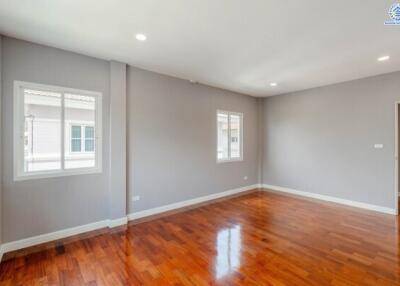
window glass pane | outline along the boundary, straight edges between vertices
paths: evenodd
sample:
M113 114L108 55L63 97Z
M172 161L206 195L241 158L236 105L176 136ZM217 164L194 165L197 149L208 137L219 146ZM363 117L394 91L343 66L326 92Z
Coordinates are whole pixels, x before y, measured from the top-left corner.
M217 143L217 158L220 160L224 160L228 159L228 114L224 113L218 113L217 118L217 130L218 136Z
M81 152L81 139L82 133L81 126L71 126L71 152Z
M81 139L72 139L71 142L71 152L81 152Z
M85 151L88 152L94 152L94 140L92 139L86 139L85 142Z
M79 126L80 132L84 132L83 136L94 134L95 124L95 97L72 94L65 94L65 104L64 102L65 109L64 111L66 130L70 130L66 126ZM77 137L75 137L75 133L72 129L72 132L65 132L65 169L95 167L95 153L91 152L87 153L82 151L86 151L86 140L82 137L82 133ZM88 143L89 145L93 145L93 151L95 144L95 140L93 135L92 143ZM82 130L82 127L90 124L90 128ZM81 151L74 153L75 147ZM82 149L84 143L85 150ZM80 140L74 140L74 138L79 139ZM91 127L93 131L90 130Z
M72 126L71 129L71 137L73 138L80 139L81 137L81 126Z
M94 127L88 126L86 126L85 129L85 138L87 139L91 138L92 140L94 137Z
M61 168L61 143L60 139L61 135L61 94L36 90L23 89L24 97L24 171L29 172L38 171L57 170Z
M88 152L94 152L94 147L95 149L94 142L94 127L88 126L86 126L85 129L85 151Z
M241 139L240 141L241 136L240 131L241 133L241 116L239 115L230 114L230 123L231 133L230 131L231 137L231 158L240 158L241 156Z

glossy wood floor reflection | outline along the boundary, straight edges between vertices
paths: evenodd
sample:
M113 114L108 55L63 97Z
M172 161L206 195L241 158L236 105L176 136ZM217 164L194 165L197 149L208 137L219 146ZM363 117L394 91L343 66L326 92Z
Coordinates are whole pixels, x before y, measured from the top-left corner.
M256 192L182 212L112 231L105 230L38 247L15 253L0 265L0 285L297 285L400 285L399 242L398 221L396 217L347 207L265 192Z

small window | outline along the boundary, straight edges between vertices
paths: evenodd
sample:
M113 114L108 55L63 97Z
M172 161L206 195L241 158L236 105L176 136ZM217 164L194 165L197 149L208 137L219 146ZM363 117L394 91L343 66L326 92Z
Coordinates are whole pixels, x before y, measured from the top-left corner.
M70 143L71 149L71 153L79 152L82 153L89 153L94 152L95 148L94 147L95 138L94 137L94 126L90 126L78 125L75 124L70 126L71 132L71 145Z
M14 169L14 180L20 180L32 178L41 178L88 173L101 172L101 102L102 98L101 93L30 83L15 81L14 86Z
M225 111L217 111L217 161L220 162L234 161L238 161L243 159L243 148L242 144L243 132L243 114L241 113Z

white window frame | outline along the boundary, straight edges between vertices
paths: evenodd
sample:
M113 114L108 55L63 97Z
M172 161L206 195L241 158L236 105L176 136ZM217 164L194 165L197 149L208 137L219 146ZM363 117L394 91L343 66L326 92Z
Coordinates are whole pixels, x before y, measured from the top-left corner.
M224 110L218 109L216 112L216 157L217 163L238 162L243 161L244 159L243 145L244 141L244 128L243 124L244 120L244 115L243 113ZM221 114L219 113L224 113L228 115L228 158L226 159L219 159L218 156L218 114ZM240 145L240 157L236 158L231 158L231 138L232 140L231 133L230 120L230 115L236 115L240 117L240 139L239 137Z
M14 81L14 120L13 124L14 136L14 181L56 177L78 175L98 173L102 173L102 93L98 92L48 85L34 83L21 81ZM61 132L60 136L61 142L61 169L56 170L24 172L24 127L25 123L24 114L24 89L36 89L51 92L56 92L62 94L61 101ZM95 97L95 167L88 167L69 169L64 169L65 159L65 140L64 140L66 124L65 125L64 94L66 93L83 95Z

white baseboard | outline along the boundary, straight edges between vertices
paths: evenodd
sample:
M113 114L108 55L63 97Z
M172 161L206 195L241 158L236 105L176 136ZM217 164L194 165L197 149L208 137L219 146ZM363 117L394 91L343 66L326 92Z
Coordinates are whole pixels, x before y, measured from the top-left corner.
M332 202L359 208L375 211L388 214L396 215L396 211L395 209L379 206L351 200L343 199L335 197L324 195L301 191L284 187L277 186L265 184L262 184L262 188L271 190L276 191L288 193L301 196L312 198L320 200Z
M65 238L71 236L98 229L108 227L109 223L109 219L97 222L88 224L70 228L58 231L40 235L6 243L2 244L2 253L5 253L16 250L44 243L59 239Z
M253 185L244 187L193 199L172 204L135 213L129 214L128 216L112 220L104 220L97 222L79 226L66 229L19 240L5 243L0 246L0 262L4 253L17 250L36 245L52 241L87 232L107 227L111 228L126 224L127 224L128 220L132 220L148 216L183 207L211 200L216 199L235 194L257 188L262 187L259 185Z
M165 212L176 209L212 200L236 194L254 189L258 188L261 186L257 184L235 189L209 195L188 200L170 204L154 208L128 214L128 218L130 221Z
M118 219L112 220L105 220L92 223L75 227L65 229L49 233L23 239L2 244L0 248L0 258L5 253L40 244L64 238L72 236L99 229L108 227L111 228L125 224L127 224L127 217L123 217Z
M108 226L109 228L113 228L119 226L124 225L128 223L128 217L126 216L124 217L122 217L118 219L110 220L109 221Z

